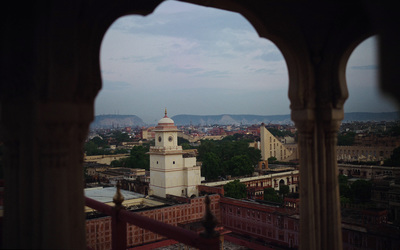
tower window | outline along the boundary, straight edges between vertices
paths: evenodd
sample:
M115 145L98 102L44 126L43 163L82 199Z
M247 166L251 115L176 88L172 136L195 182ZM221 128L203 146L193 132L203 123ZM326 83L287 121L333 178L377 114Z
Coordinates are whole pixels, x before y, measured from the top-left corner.
M175 164L175 161L173 161L173 164Z

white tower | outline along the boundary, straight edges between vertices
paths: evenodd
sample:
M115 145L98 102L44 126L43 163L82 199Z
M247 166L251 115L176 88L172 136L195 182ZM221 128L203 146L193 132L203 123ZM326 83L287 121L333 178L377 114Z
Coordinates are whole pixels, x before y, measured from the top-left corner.
M165 109L165 116L159 120L158 124L155 129L155 146L150 147L150 193L157 196L165 198L167 194L178 196L198 196L197 186L201 184L200 166L196 166L196 157L184 157L184 153L181 146L178 146L177 141L177 135L179 131L174 124L174 121L167 116L167 112Z

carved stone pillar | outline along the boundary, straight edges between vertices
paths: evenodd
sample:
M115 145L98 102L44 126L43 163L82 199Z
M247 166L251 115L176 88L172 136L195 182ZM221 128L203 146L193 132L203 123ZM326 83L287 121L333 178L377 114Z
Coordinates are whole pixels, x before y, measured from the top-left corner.
M2 104L2 134L5 144L5 157L4 244L4 248L22 248L81 249L86 248L83 188L82 147L93 115L91 106L84 104L46 102L48 103L8 103Z
M335 112L311 110L292 110L292 117L298 129L298 139L300 154L300 237L302 249L342 249L341 225L339 192L337 176L338 176L336 156L336 149L337 134L343 110L333 110ZM330 119L325 115L329 113L336 115Z

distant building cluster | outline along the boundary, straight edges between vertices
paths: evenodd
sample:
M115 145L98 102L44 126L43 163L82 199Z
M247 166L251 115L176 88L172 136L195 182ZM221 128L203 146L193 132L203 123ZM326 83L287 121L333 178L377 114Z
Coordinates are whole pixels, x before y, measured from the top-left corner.
M128 154L85 156L86 174L89 176L85 195L111 205L116 183L120 183L125 197L124 206L131 211L170 224L199 232L199 226L204 213L204 195L211 196L211 209L219 222L217 228L221 235L221 241L247 242L261 246L293 248L299 248L299 210L300 206L299 189L300 175L297 164L299 156L295 128L291 126L265 124L249 126L186 126L176 127L173 121L166 114L155 127L124 129L123 133L129 134L131 141L119 143L118 147L130 148L141 145L145 142L154 140L154 146L149 146L150 170L110 167L110 162L130 156ZM365 128L365 124L345 125L343 131L357 131L353 146L337 146L338 173L349 177L349 183L358 180L372 180L371 201L378 205L373 208L346 204L342 206L342 221L343 245L345 249L394 249L400 245L398 223L400 219L400 168L374 165L361 165L349 164L356 162L381 162L390 157L396 147L400 146L400 138L382 135L378 136L373 134L373 130L383 130L382 124L378 126L371 125ZM254 141L248 146L260 149L262 158L254 170L253 176L237 178L246 188L246 198L241 200L225 197L224 185L232 181L231 177L215 182L206 182L201 177L201 163L197 162L197 150L183 150L178 143L178 137L182 137L194 145L198 145L202 139L218 140L238 134ZM89 248L106 249L111 248L111 219L86 207L86 234ZM127 238L128 246L132 247L142 245L151 246L156 242L164 246L173 244L163 237L129 224ZM287 186L290 194L282 199L280 204L264 200L264 189L271 188L278 192L281 186ZM273 158L278 162L272 164L268 161Z

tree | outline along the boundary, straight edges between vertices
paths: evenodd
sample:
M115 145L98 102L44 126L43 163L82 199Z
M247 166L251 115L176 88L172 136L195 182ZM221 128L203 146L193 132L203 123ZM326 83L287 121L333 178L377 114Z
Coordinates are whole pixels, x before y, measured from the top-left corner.
M122 167L123 165L123 161L119 160L113 160L112 162L111 160L110 166L113 167Z
M198 150L198 160L203 162L202 174L211 178L215 178L219 176L228 175L236 176L252 174L255 165L257 165L261 158L261 151L252 147L249 147L249 143L245 139L237 141L233 140L241 137L232 137L229 139L218 141L206 140L202 140ZM209 158L209 153L213 153L213 163ZM209 165L214 166L219 166L210 169ZM209 173L214 171L218 171L218 173Z
M270 187L271 188L265 188L264 191L264 200L267 201L279 203L283 202L282 201L282 200L279 196L274 188Z
M104 152L103 150L99 150L98 146L92 141L88 141L86 144L85 142L84 149L86 153L86 155L90 156L91 155L96 155L103 154Z
M202 175L207 179L205 180L214 180L218 178L222 173L222 166L219 158L216 154L212 152L207 152L203 157L202 167L201 171Z
M277 161L277 158L275 157L271 157L273 156L270 157L267 159L269 164L272 164Z
M261 159L261 150L252 147L248 147L247 151L247 155L249 158L251 165L254 166L258 165L258 164Z
M396 125L392 127L386 134L390 136L400 136L400 125Z
M191 148L193 148L190 144L186 143L182 143L184 144L181 144L183 150L193 149Z
M351 184L351 191L353 195L353 200L356 202L366 202L370 200L371 198L371 194L372 184L370 181L362 180L358 180Z
M224 185L224 192L226 197L229 197L237 199L242 199L247 197L247 189L246 185L242 183L238 180L234 180L234 181L228 183Z
M250 175L254 172L254 168L251 164L248 156L246 155L239 155L231 158L231 160L229 162L227 171L233 176L239 176Z
M280 185L279 188L279 194L280 194L282 198L284 198L289 194L290 190L289 186L287 185Z
M278 129L274 128L268 128L268 131L273 135L276 137L282 137L289 136L293 137L295 135L289 131L286 130L282 131Z
M338 177L340 197L346 198L349 199L352 197L352 193L348 183L348 177L344 175L339 175Z
M131 141L131 139L127 133L116 130L113 134L113 138L114 137L117 143L117 145L120 145L122 142Z
M140 168L144 169L149 170L150 166L150 159L149 154L146 153L150 150L149 149L148 147L140 146L136 146L132 148L128 162L132 164L133 162L133 168Z
M394 149L392 154L390 158L391 159L388 159L384 161L384 165L389 166L399 166L400 168L400 147L398 147Z
M188 149L192 149L193 148L190 144L189 140L186 139L182 137L178 137L178 145L182 146L183 151L184 150Z
M98 146L96 147L104 147L108 145L106 144L108 144L106 140L103 139L98 136L96 136L90 140L92 142Z
M340 135L338 135L338 138L337 145L342 146L352 146L354 144L356 133L354 132L348 132Z

